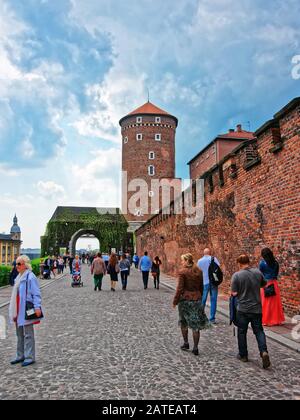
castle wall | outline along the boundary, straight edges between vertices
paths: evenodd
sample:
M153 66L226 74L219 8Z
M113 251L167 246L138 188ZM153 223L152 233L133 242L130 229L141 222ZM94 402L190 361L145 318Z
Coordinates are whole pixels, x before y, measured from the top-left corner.
M158 215L152 218L137 231L137 250L140 255L147 249L151 257L160 256L163 262L163 272L176 276L180 262L180 257L183 253L191 252L196 260L202 256L203 249L208 246L213 248L214 253L221 261L225 276L222 292L229 293L231 276L237 269L236 259L243 252L250 254L253 265L259 264L261 248L268 247L272 249L280 264L280 277L279 281L284 307L288 314L299 314L300 306L300 145L299 141L300 127L300 99L293 101L256 133L257 140L251 140L241 145L221 162L218 167L205 174L205 216L204 223L198 226L187 226L185 222L186 215Z

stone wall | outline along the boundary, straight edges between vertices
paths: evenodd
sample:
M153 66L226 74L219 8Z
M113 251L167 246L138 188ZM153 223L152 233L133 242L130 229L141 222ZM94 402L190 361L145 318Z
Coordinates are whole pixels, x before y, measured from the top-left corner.
M147 249L151 257L160 256L163 261L163 271L176 277L182 253L191 252L197 260L201 256L203 249L208 246L213 248L215 255L220 259L226 279L221 289L229 294L231 276L237 270L236 259L243 252L250 254L253 264L258 265L261 249L266 246L272 248L280 264L280 285L284 307L288 314L298 314L300 309L300 144L299 140L300 128L300 97L291 102L255 133L258 139L249 141L241 145L221 162L204 175L205 183L205 215L204 224L197 226L185 226L185 215L166 215L160 214L152 218L137 231L137 250L140 255Z

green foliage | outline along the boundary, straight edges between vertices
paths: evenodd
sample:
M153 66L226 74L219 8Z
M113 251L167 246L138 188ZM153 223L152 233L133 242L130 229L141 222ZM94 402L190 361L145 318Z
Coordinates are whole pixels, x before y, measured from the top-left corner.
M69 242L74 234L81 230L85 230L92 231L100 242L101 251L106 252L112 247L118 249L127 246L127 231L128 225L126 220L122 214L101 214L95 209L91 209L87 212L73 212L68 209L63 210L53 219L48 222L45 235L41 239L41 255L44 256L47 254L58 255L60 248L69 248Z
M40 274L40 264L42 259L40 258L34 260L32 260L31 263L33 273L37 276L41 275Z
M5 286L9 284L9 281L10 273L12 269L12 267L4 266L0 266L0 287Z

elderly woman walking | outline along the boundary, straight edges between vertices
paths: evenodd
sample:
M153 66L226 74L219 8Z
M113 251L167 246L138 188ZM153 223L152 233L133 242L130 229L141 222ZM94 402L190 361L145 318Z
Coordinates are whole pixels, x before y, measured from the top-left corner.
M41 296L39 284L37 278L32 272L29 258L26 256L20 256L15 263L19 274L16 279L11 298L9 309L9 315L10 321L15 323L17 336L17 353L16 358L10 363L13 365L20 363L25 367L35 363L35 350L34 325L39 323L42 317L41 302Z
M188 333L188 328L192 329L194 346L192 352L196 356L200 355L198 348L200 337L200 330L209 328L209 322L206 316L202 305L203 283L203 275L201 271L194 262L192 254L186 254L181 257L182 268L179 273L177 288L173 303L174 310L178 304L179 316L179 324L181 328L184 343L180 348L185 351L189 350Z

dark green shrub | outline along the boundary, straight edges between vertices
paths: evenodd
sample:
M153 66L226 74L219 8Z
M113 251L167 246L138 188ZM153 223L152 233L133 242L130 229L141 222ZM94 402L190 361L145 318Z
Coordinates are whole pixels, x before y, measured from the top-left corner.
M4 266L0 266L0 287L5 286L9 284L9 281L10 273L12 269L11 267Z

